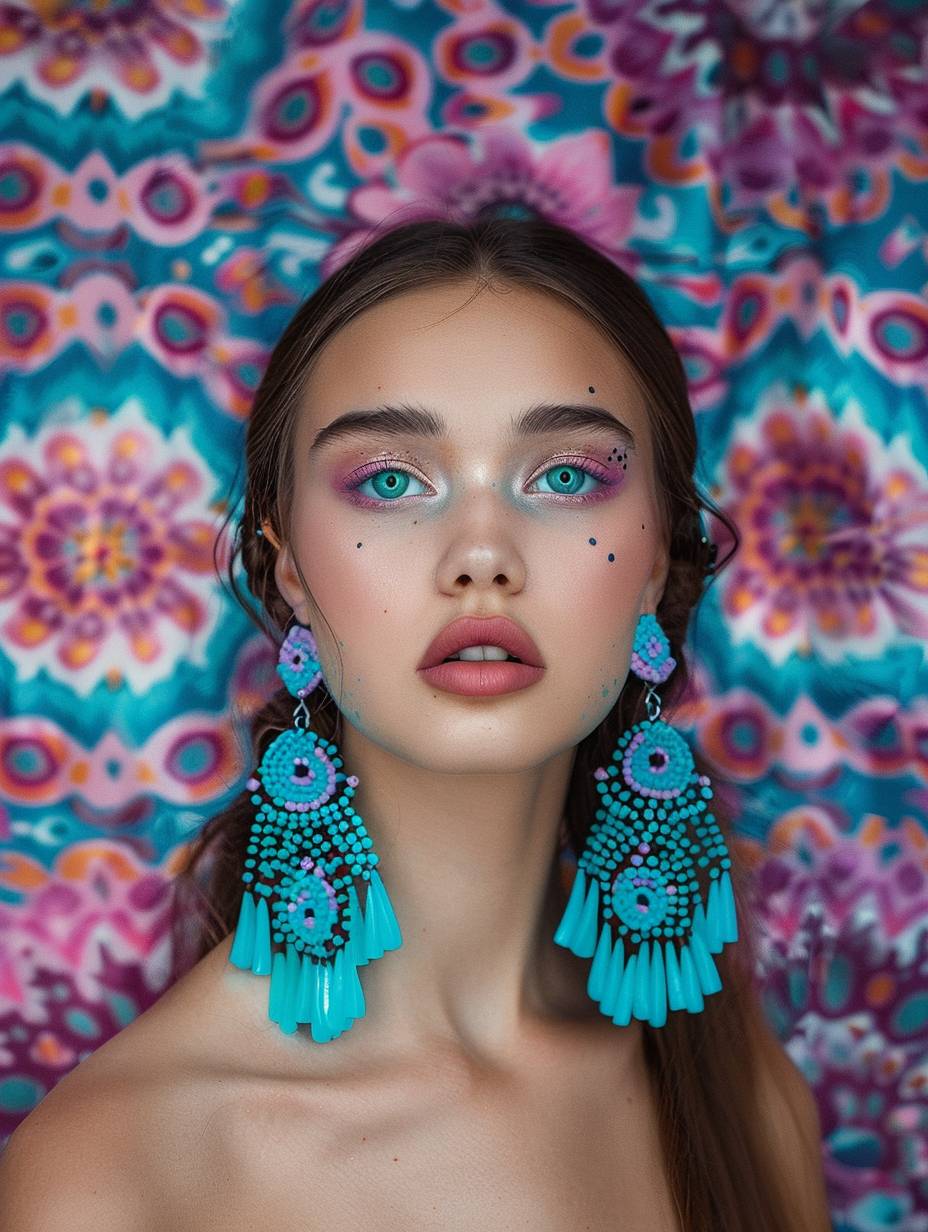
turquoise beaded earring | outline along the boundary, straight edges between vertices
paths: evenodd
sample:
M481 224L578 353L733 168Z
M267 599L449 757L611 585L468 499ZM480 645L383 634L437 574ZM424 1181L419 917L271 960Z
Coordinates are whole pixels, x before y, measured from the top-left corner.
M323 740L309 728L310 715L304 699L323 679L314 636L306 626L292 625L280 650L277 670L290 693L299 699L291 726L270 743L253 777L247 781L256 810L242 876L245 887L229 961L241 969L270 976L268 1017L289 1035L302 1023L310 1023L314 1042L332 1041L365 1013L365 1002L357 968L402 945L402 937L390 899L375 866L379 861L362 820L350 803L359 781L355 775L345 776L336 744ZM363 916L357 891L365 880L368 884Z
M713 794L708 776L697 774L690 750L681 735L659 718L661 704L653 685L667 679L676 665L665 633L654 615L642 614L636 629L630 670L647 683L648 722L635 725L619 737L610 764L593 771L604 807L597 809L554 940L580 957L593 957L587 985L589 995L616 1025L628 1025L632 1016L659 1028L665 1024L668 1009L698 1013L704 1008L704 997L720 990L722 984L712 956L739 938L727 846L709 806ZM696 867L709 867L708 905L704 910L696 874ZM678 953L675 942L685 937Z

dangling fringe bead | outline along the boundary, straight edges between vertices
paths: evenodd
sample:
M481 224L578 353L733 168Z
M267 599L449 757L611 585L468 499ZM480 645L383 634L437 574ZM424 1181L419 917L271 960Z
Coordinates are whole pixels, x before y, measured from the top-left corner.
M594 1000L599 1001L603 995L611 954L611 947L608 924L603 923L595 954L588 978L587 989L589 996Z
M662 949L659 943L655 941L653 947L651 959L651 983L649 991L650 1001L650 1014L648 1020L652 1026L657 1027L663 1026L666 1021L667 1013L667 992L665 968Z
M269 918L265 897L260 897L256 908L252 894L247 890L243 894L232 947L230 951L229 961L241 969L263 975L271 973L271 955Z
M570 895L561 921L555 933L555 942L576 952L573 942L573 937L576 925L581 913L586 887L586 875L583 869L578 865Z
M611 954L600 1007L605 1016L612 1017L615 1013L620 989L625 967L624 942L619 938Z
M255 907L254 900L250 892L246 890L243 895L233 943L230 951L229 960L232 964L242 969L249 970L252 964L254 949L255 931Z
M401 943L400 930L389 897L381 879L375 868L371 873L366 902L364 939L367 959L375 959L381 957L385 951L397 948Z

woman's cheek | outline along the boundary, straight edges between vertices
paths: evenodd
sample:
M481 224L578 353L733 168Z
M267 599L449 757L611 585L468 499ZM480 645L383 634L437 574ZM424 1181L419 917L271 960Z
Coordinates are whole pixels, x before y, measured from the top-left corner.
M403 596L407 596L407 605L414 609L416 604L409 604L409 598L419 595L410 567L409 543L381 545L345 534L338 537L332 532L305 553L307 579L318 605L340 637L346 637L352 630L373 631L378 637L396 635L390 632L392 618L403 628L412 613L403 609Z

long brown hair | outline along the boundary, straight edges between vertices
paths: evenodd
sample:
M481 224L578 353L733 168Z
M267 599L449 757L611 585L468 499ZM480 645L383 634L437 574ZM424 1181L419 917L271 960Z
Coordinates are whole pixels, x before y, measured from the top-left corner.
M265 518L280 541L289 541L293 467L291 443L303 389L316 356L332 335L364 309L416 288L446 284L511 285L544 291L580 310L621 353L646 396L664 532L669 549L669 571L657 614L679 666L660 690L664 720L669 720L689 681L683 643L693 610L704 591L708 569L704 510L722 524L733 547L714 570L725 566L738 548L738 530L724 512L696 490L697 437L682 361L646 294L630 276L574 232L545 220L491 216L467 223L436 219L398 224L376 234L301 304L277 343L256 394L246 429L244 508L234 530L226 574L233 594L253 621L279 646L292 614L274 581L275 548L256 531ZM668 1179L685 1232L790 1232L794 1225L775 1176L755 1103L761 1009L755 984L754 918L747 870L728 841L740 939L714 958L723 984L698 1014L671 1011L661 1029L642 1023L645 1057L654 1094ZM229 806L205 822L175 883L173 982L235 928L243 888L240 876L254 810L245 788ZM578 746L565 806L570 843L580 853L598 803L592 770L608 762L621 732L644 718L644 684L630 673L613 709ZM251 719L251 765L257 765L272 737L291 724L294 701L283 686ZM337 743L340 713L323 682L308 700L316 732ZM697 768L711 776L717 789L712 808L727 841L732 833L714 769L694 750ZM240 592L235 575L239 558L260 612ZM704 902L709 887L700 870Z

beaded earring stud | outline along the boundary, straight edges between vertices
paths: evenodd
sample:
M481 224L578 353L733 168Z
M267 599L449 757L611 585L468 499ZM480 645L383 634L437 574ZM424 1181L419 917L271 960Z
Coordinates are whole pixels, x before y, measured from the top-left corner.
M246 782L256 809L241 879L245 886L229 962L259 975L270 975L268 1016L288 1035L301 1023L311 1023L312 1038L321 1044L335 1038L365 1014L365 1000L357 968L402 945L402 937L390 899L376 867L379 860L363 822L350 803L359 780L342 772L337 746L310 730L306 697L323 679L314 637L308 627L297 624L290 629L280 650L277 670L290 693L298 699L292 727L280 733L267 748L254 775ZM368 885L363 915L358 892L365 881Z
M604 807L598 809L578 862L572 890L554 940L580 957L593 957L587 985L589 995L616 1025L628 1025L632 1016L660 1028L666 1021L667 1009L699 1013L704 1007L704 997L721 990L721 981L712 956L739 938L727 845L709 806L713 795L709 776L697 774L691 752L682 736L659 718L660 700L652 686L667 679L676 665L665 633L654 615L644 613L638 620L630 666L635 675L648 682L646 701L649 721L637 724L619 736L610 764L593 771ZM709 868L708 908L703 908L696 868Z

